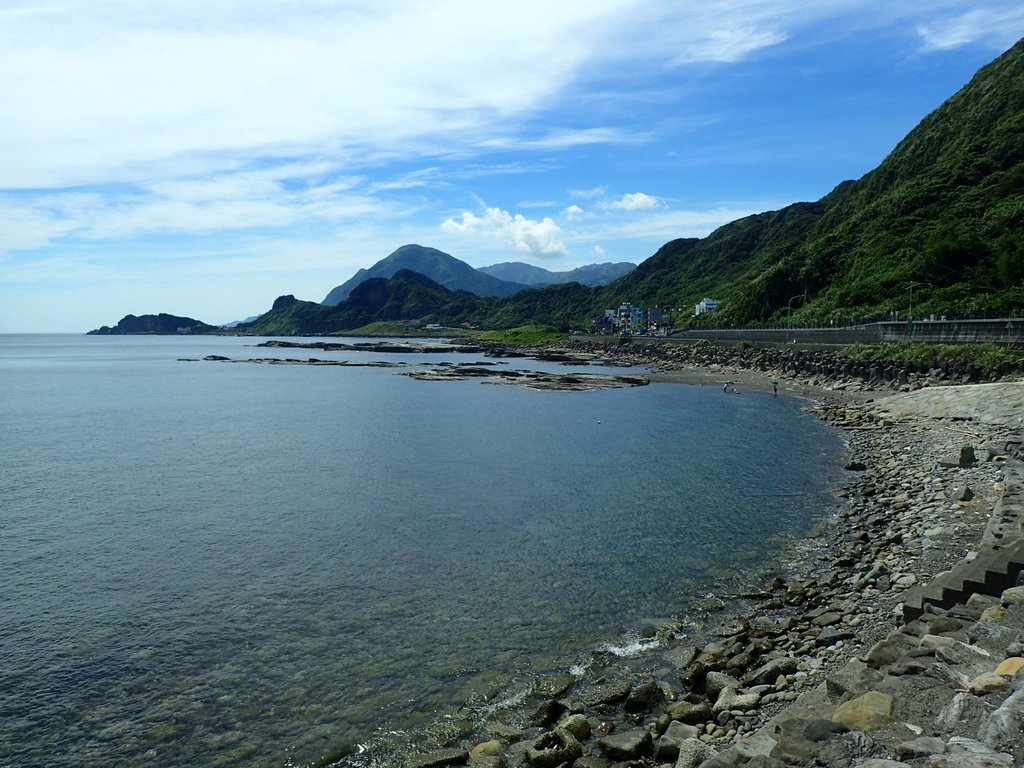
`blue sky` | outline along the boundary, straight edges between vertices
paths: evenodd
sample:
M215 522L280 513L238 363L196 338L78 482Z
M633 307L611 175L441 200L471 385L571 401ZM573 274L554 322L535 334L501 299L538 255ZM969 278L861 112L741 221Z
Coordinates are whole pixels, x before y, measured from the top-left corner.
M498 3L475 0L3 0L0 17L0 332L85 331L133 314L167 312L219 323L263 312L283 293L319 302L329 290L407 242L437 247L475 266L519 260L559 271L595 261L642 261L670 238L700 236L741 216L823 196L840 181L869 172L920 119L966 83L976 70L1024 36L1024 6L1017 0L701 0L571 0Z

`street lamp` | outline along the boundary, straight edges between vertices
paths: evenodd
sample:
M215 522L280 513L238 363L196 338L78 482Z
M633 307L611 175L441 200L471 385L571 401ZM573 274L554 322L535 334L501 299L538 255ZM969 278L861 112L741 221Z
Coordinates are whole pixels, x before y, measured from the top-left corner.
M908 315L908 319L913 320L912 311L912 305L913 291L914 287L918 286L927 285L932 285L932 283L928 281L924 281L920 282L913 282L909 284L909 296Z
M787 307L787 328L790 324L791 306L794 300L807 297L805 293L794 296L790 298Z

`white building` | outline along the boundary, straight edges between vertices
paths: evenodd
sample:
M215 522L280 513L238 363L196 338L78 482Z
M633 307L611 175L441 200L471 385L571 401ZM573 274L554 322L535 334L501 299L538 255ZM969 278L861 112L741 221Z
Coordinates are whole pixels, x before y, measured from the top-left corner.
M695 316L698 316L706 312L712 311L720 306L721 301L706 297L695 305Z

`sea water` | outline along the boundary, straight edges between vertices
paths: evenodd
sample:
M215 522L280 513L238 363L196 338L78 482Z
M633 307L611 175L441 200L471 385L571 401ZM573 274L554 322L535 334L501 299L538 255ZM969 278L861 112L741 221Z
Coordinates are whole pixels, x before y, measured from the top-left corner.
M522 676L572 668L602 643L616 645L653 620L685 617L701 598L749 586L827 506L842 444L793 399L749 392L726 396L719 388L664 384L577 393L549 392L471 381L415 381L398 369L234 364L181 358L303 357L303 350L256 349L256 340L233 337L119 337L7 335L0 345L0 766L299 766L345 743L366 745L429 728L447 712L499 695ZM398 355L315 351L320 359L472 362L479 354ZM507 367L575 370L513 359Z

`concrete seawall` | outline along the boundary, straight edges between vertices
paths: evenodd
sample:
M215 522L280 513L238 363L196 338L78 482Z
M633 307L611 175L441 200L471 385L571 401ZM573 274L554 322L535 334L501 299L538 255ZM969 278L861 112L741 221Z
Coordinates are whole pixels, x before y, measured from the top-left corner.
M904 321L873 323L859 326L814 328L714 328L685 330L663 340L667 342L706 339L715 342L749 341L756 344L784 344L791 343L833 345L909 341L955 344L968 343L994 343L1001 344L1024 343L1024 318L1002 318L991 320L919 321L909 325Z

